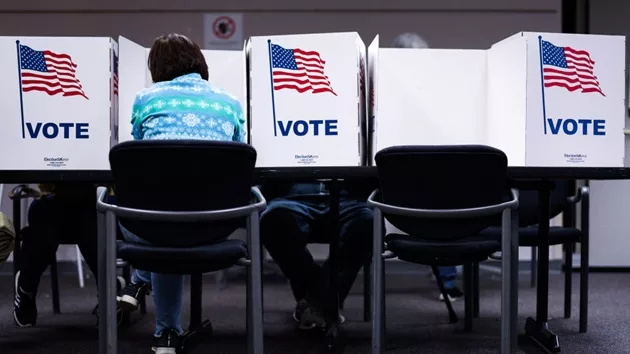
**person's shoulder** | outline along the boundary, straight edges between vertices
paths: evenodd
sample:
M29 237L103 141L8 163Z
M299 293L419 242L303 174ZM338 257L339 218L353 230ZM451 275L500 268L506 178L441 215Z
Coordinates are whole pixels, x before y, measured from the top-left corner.
M155 96L156 92L159 92L158 87L155 86L158 84L154 84L151 86L143 89L139 91L136 95L136 102L139 103L145 102L147 101L154 96Z
M210 83L208 83L210 91L217 96L217 98L224 102L225 103L232 105L236 105L240 108L240 103L237 97L230 92L222 88L215 86Z

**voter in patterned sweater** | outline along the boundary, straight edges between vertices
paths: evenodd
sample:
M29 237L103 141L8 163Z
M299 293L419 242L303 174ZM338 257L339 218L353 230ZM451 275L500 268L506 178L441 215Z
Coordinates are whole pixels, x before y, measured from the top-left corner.
M155 40L149 53L148 64L154 84L136 95L132 113L132 134L135 140L212 140L246 142L246 128L241 105L234 96L208 82L209 75L207 64L199 46L187 37L176 33L159 37ZM142 294L152 292L156 315L156 327L152 349L156 354L166 354L175 353L180 344L180 336L183 332L181 320L184 276L180 275L151 273L146 271L136 270L132 278L132 283L119 292L118 299L120 308L126 311L132 311L138 308L139 299ZM120 226L125 239L131 242L149 244L150 242L141 237L132 233L121 224ZM186 231L182 231L182 236L189 236L194 244L194 235L186 235Z

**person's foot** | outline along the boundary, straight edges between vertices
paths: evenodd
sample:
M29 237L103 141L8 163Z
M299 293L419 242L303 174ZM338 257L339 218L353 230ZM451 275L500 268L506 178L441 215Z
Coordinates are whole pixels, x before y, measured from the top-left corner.
M444 289L450 301L452 302L462 298L465 295L456 287L452 288ZM439 301L444 301L444 297L442 293L439 296Z
M298 328L308 330L315 328L326 328L326 322L322 312L315 307L310 305L307 300L301 299L303 300L299 300L294 311L293 316L294 320L299 323ZM339 312L339 323L345 323L345 317Z
M293 319L298 323L300 323L302 317L305 311L309 306L309 304L307 300L303 299L299 300L298 299L295 309L293 313Z
M119 306L123 311L128 312L132 312L138 309L139 304L141 298L145 296L150 294L150 289L148 285L144 283L132 283L122 289L118 294L117 299Z
M122 289L124 289L126 285L126 280L122 277L118 276L117 279L117 290L118 294ZM117 325L121 325L124 319L124 314L120 307L121 306L117 306ZM92 313L96 318L96 325L98 326L99 321L99 317L98 304L94 307Z
M166 329L158 336L154 336L153 340L152 349L156 354L176 354L178 349L180 346L181 339L180 336L175 329Z
M21 271L17 271L14 281L15 283L14 305L13 318L17 326L24 328L33 326L36 324L37 316L37 309L35 296L35 292L26 292L20 285L19 280Z

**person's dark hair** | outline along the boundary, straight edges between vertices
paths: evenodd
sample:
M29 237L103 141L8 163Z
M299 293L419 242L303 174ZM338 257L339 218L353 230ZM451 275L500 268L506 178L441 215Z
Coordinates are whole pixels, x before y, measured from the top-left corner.
M166 81L170 81L180 76L193 73L199 73L204 80L208 80L209 77L207 64L199 46L186 36L174 33L158 37L154 41L148 57L148 66L154 83Z

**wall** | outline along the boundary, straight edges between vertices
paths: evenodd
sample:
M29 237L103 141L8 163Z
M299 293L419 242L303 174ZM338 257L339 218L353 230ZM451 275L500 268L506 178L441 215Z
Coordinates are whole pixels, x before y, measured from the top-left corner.
M592 266L615 267L630 267L630 258L627 253L630 248L630 237L629 239L630 221L627 214L630 209L630 181L590 181L591 195L590 220L591 240L590 261ZM594 34L610 34L630 36L630 23L627 18L630 13L630 1L602 0L592 0L590 4L590 32ZM629 135L626 136L625 167L630 166L630 152ZM628 45L626 45L626 59L630 53ZM628 128L628 118L626 118L626 128ZM628 72L626 72L626 80L628 80Z
M202 43L203 33L202 13L228 11L244 12L244 32L246 36L254 35L319 32L358 31L366 43L380 32L383 43L390 43L396 34L406 31L416 31L422 33L433 46L452 48L485 48L504 37L522 30L535 30L556 31L560 29L559 1L489 0L471 2L466 0L432 1L397 0L384 2L376 0L366 1L359 0L306 2L283 0L260 2L241 0L220 3L198 0L179 2L160 0L148 2L115 0L100 2L75 0L55 1L5 1L0 4L0 35L68 35L125 36L147 47L155 36L164 32L174 31L183 33Z
M0 35L45 36L124 36L147 47L156 36L165 32L179 32L187 35L199 43L203 42L203 23L202 14L206 12L244 12L244 36L258 35L319 32L358 31L364 41L369 43L376 34L380 34L382 46L387 46L398 33L410 31L421 33L434 48L488 48L491 44L519 31L530 30L560 32L560 0L554 0L388 0L322 0L315 2L284 0L263 1L235 0L224 2L201 0L178 1L164 0L140 1L119 0L99 1L69 0L50 1L34 0L0 1ZM58 259L74 259L74 250L65 246L60 248ZM10 214L10 203L5 201L1 210ZM528 258L528 251L523 255Z

